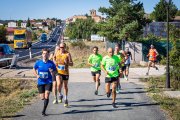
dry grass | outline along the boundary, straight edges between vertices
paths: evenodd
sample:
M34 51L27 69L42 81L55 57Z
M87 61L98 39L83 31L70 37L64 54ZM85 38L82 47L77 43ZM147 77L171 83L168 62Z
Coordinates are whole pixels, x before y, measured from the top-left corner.
M1 79L0 82L0 114L0 118L6 119L10 118L25 105L37 94L36 83L33 81L28 80L24 80L6 79Z
M67 45L69 49L70 54L71 53L74 64L73 68L88 68L89 66L87 64L88 57L92 54L92 47L94 46L98 46L99 50L99 53L104 56L106 53L105 47L105 43L103 42L86 42L80 43L77 45L71 45L73 44L68 42Z

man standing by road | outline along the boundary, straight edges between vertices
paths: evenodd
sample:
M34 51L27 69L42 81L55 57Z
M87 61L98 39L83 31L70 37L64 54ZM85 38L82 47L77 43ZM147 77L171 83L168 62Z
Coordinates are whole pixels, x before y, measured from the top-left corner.
M150 75L149 74L150 67L152 67L156 69L157 71L158 69L159 68L155 66L155 62L156 64L157 57L159 54L155 48L154 49L154 45L151 45L151 47L147 56L148 58L149 56L148 69L148 73L147 71L146 75Z
M101 69L100 65L102 60L102 55L98 54L98 48L99 47L95 46L93 48L93 55L92 53L88 59L88 63L91 67L91 73L93 77L93 79L96 84L95 96L96 95L98 95L98 89L100 85L100 81Z
M46 109L48 105L49 101L49 97L50 93L52 90L52 83L55 78L56 67L54 63L52 61L48 60L49 56L49 50L47 49L43 49L42 52L42 60L37 61L34 66L33 71L38 80L37 84L38 90L40 94L41 99L44 100L44 105L42 113L43 116L47 116L46 113Z
M64 98L65 102L64 106L67 107L68 105L68 101L67 97L68 93L68 88L69 72L69 66L73 66L73 63L71 55L68 51L65 50L66 45L65 43L61 43L60 46L60 50L56 51L56 53L54 57L55 62L56 64L57 70L58 72L56 76L57 86L59 93L59 102L62 103L63 96L61 92L62 84L64 88L64 94L65 94Z
M125 62L125 67L126 65L125 70L125 79L128 80L129 70L130 64L132 59L132 55L130 51L129 52L129 48L126 48L125 52L127 57L127 58Z
M111 91L112 93L112 106L113 108L117 108L115 103L116 95L116 88L119 75L119 71L118 73L120 63L120 59L115 55L114 56L114 52L112 48L108 48L108 55L104 57L103 58L101 64L101 69L105 72L106 76L105 78L106 88L107 97L109 98L111 95ZM111 82L112 84L112 90L110 90Z

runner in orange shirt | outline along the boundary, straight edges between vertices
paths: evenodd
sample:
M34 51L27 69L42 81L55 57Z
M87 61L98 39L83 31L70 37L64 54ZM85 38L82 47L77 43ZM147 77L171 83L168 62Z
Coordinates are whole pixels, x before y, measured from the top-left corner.
M151 45L151 47L147 56L148 58L149 56L148 69L148 73L147 71L146 75L150 75L149 74L150 67L156 68L157 71L158 69L159 68L155 66L155 65L157 58L157 57L159 54L155 48L154 49L154 45Z

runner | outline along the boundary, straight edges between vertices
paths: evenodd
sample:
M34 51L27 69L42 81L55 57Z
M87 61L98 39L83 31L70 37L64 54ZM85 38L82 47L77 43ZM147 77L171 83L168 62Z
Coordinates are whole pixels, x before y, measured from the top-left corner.
M46 109L48 105L49 101L49 97L50 93L52 90L52 82L55 78L55 75L56 67L54 63L52 61L48 60L49 54L49 50L47 49L43 49L42 52L42 60L37 61L34 66L33 71L38 80L37 83L38 90L40 95L41 99L44 100L44 105L42 113L43 116L47 116L46 111Z
M117 108L116 103L115 105L116 93L116 88L119 75L119 71L118 73L120 63L120 59L116 56L115 57L114 52L112 48L108 48L108 55L104 57L103 58L101 64L101 69L105 72L106 76L105 78L106 88L107 97L109 98L111 95L111 91L112 93L112 106L113 108ZM112 82L112 91L110 88Z
M100 81L101 69L100 64L102 60L102 54L101 56L98 52L98 48L99 47L95 46L93 48L93 54L91 54L88 60L88 63L91 67L91 73L93 77L94 82L96 83L95 94L96 95L98 95L98 89L100 85Z
M67 97L68 93L68 88L69 72L69 66L73 66L73 63L71 55L68 51L65 50L66 45L65 43L61 43L60 46L60 50L57 51L54 57L54 59L56 63L57 70L58 72L56 76L57 86L57 87L59 94L59 100L58 102L62 103L63 96L61 92L62 84L64 88L64 96L65 94L64 98L65 102L64 106L67 107L68 105L68 101Z
M114 55L115 55L120 59L120 63L122 60L122 56L120 52L120 49L119 44L116 44L115 47ZM117 82L116 93L120 93L121 86L120 82L120 78L121 74L120 76L120 70L118 70L119 74L118 81Z
M148 58L149 56L148 69L148 73L147 71L146 75L150 75L149 74L150 67L152 67L156 69L157 71L158 69L159 68L155 66L155 62L156 64L157 57L159 54L155 48L154 49L154 45L151 45L151 47L147 56Z
M127 56L127 60L125 62L125 67L126 65L125 70L125 79L128 80L129 70L130 64L132 59L132 55L130 51L129 52L129 48L126 48L125 52Z
M53 93L54 97L53 104L58 104L57 93L57 82L55 77L55 80L53 82ZM49 59L54 61L54 63L56 63L54 59L55 55L58 50L60 50L60 48L58 44L55 48L54 54L52 53L49 58Z

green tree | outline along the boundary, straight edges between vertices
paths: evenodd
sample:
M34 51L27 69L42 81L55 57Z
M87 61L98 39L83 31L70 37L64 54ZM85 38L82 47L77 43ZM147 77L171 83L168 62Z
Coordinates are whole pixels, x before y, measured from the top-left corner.
M31 27L30 18L28 18L26 27Z
M4 26L0 26L0 43L2 43L6 42L6 34L7 32L5 27Z
M167 19L167 4L165 0L160 0L160 2L154 7L154 11L150 14L153 14L150 16L154 16L152 18L156 21L161 22L162 21L166 21ZM169 4L169 20L173 20L173 18L174 18L176 13L177 13L178 10L174 3L171 1Z
M32 38L33 40L37 40L37 35L34 31L33 34Z
M18 27L21 27L21 23L24 21L21 20L19 20L17 21Z
M67 27L65 33L65 35L69 37L71 39L77 39L75 38L80 39L90 39L91 34L96 34L97 32L95 25L95 23L93 19L89 18L85 19L87 20L79 19L77 19L74 23L70 23Z
M128 39L132 41L136 40L142 35L143 31L142 32L143 27L146 23L146 18L144 18L144 14L145 14L144 10L143 5L141 2L135 3L134 0L109 0L111 6L109 8L101 7L100 6L99 10L102 14L106 14L107 18L107 20L106 22L102 22L98 24L97 29L100 30L98 33L103 36L107 37L110 41L115 41L113 40L119 41L123 39Z

